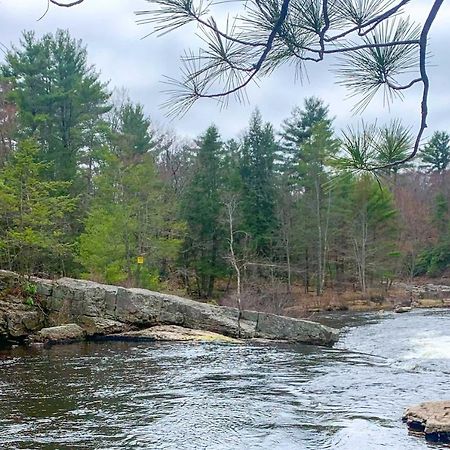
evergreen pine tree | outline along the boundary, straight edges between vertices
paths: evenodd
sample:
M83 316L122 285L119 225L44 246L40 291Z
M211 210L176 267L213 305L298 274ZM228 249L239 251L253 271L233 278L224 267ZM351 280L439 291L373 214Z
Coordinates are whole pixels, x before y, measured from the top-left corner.
M249 127L244 137L242 145L240 169L242 184L241 203L243 231L247 232L251 238L255 252L261 256L270 256L270 249L274 232L277 226L275 206L276 197L275 186L274 157L277 149L272 126L268 123L264 124L260 112L256 110L251 117Z
M435 131L428 143L422 148L421 157L423 163L423 167L427 169L428 171L441 173L446 170L450 162L450 135L445 132Z
M37 39L34 32L24 32L20 45L7 53L5 62L1 67L0 73L12 83L11 97L17 105L21 136L36 138L40 145L39 156L42 161L51 163L48 167L48 177L53 180L72 181L77 177L79 161L82 149L90 143L92 132L96 131L95 124L102 120L102 115L110 109L107 104L109 97L105 84L99 81L99 75L87 61L87 51L81 42L72 38L67 31L59 30L54 34L47 34ZM71 183L72 189L80 186L76 183Z
M39 147L32 139L20 141L17 149L13 154L0 174L0 203L1 207L0 218L1 225L0 240L0 260L3 265L23 273L32 274L38 272L46 273L51 272L64 273L65 262L72 255L74 243L68 237L67 231L69 224L66 217L75 209L75 200L65 195L61 195L61 191L67 188L67 182L50 181L45 179L45 172L48 168L48 164L38 161Z
M294 108L289 118L283 121L282 126L280 153L278 157L281 172L291 175L296 173L297 164L300 158L300 148L307 140L311 136L313 127L320 122L325 124L327 128L331 129L332 121L329 117L329 107L320 99L316 97L305 98L303 108L297 107Z
M210 126L197 142L197 150L193 163L191 179L185 189L182 208L183 216L188 228L184 254L184 259L187 266L194 269L197 281L197 289L199 297L209 297L213 295L215 281L218 276L223 275L226 267L223 257L223 249L226 244L221 216L223 207L221 195L223 188L223 147L218 130L215 126Z

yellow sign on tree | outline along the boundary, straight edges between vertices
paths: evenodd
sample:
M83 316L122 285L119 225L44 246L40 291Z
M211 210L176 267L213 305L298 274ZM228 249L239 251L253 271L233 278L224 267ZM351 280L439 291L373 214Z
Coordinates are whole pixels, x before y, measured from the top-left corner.
M137 259L137 264L143 264L144 262L144 257L142 256L138 256Z

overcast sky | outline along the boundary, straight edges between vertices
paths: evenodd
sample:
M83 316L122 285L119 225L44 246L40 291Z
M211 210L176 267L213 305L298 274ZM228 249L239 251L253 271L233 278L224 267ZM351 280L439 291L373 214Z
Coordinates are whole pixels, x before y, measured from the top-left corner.
M81 38L88 47L89 59L101 73L104 80L109 81L111 87L125 87L133 100L141 102L154 122L166 128L172 128L182 135L195 136L202 132L213 122L218 125L224 137L231 137L241 132L246 126L250 113L256 106L260 108L264 118L277 126L287 117L294 106L302 104L304 97L314 95L321 97L329 104L337 129L360 119L350 113L354 101L346 98L346 91L335 84L333 75L327 70L329 65L309 65L309 81L302 84L295 82L293 70L288 65L248 90L249 105L232 103L223 111L216 103L206 100L198 102L183 119L168 121L159 105L165 100L162 81L164 75L177 76L181 52L191 44L195 45L194 28L187 27L180 32L159 38L152 36L140 39L152 29L147 25L138 27L133 11L149 7L145 0L86 0L82 5L71 8L52 7L42 20L37 20L46 9L47 0L0 0L0 43L7 46L17 43L23 30L36 30L38 34L53 32L58 28L68 28L74 37ZM430 49L433 56L430 69L431 88L429 104L430 111L428 136L435 129L450 130L450 6L444 4L430 35ZM397 117L403 119L408 125L417 127L419 118L420 88L409 91L404 102L398 102L388 112L380 99L372 104L363 115L365 120L382 122ZM431 0L412 0L409 9L414 20L423 21Z

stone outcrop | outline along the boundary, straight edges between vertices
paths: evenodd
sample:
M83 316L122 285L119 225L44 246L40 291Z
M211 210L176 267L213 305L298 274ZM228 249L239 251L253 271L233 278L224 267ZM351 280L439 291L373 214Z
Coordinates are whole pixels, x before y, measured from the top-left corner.
M19 276L13 272L5 271L0 271L0 339L20 339L43 328L46 323L46 319L44 311L35 305L29 305L22 299L17 297L15 293L20 283Z
M62 278L53 282L34 278L40 305L45 311L46 326L50 327L73 323L82 327L89 336L112 334L152 327L158 325L174 325L190 329L195 329L220 334L234 338L248 339L252 338L275 339L303 343L323 345L331 345L338 339L338 331L314 322L252 311L240 311L235 308L218 306L202 303L176 296L154 292L143 289L118 287L87 281L68 278Z
M440 401L436 402L426 402L409 408L404 412L403 420L411 431L416 432L423 433L426 439L431 442L450 443L450 401Z

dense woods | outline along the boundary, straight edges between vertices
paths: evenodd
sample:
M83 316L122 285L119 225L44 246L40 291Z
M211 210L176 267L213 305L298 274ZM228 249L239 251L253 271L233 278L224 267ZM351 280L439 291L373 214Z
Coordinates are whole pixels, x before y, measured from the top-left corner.
M278 310L293 296L305 291L321 296L328 290L356 289L364 294L374 287L388 289L394 279L410 279L418 275L439 276L450 264L449 183L450 135L445 131L437 131L423 144L420 156L413 165L368 171L347 167L347 157L364 162L371 151L381 167L408 154L413 142L410 133L398 120L379 127L365 125L336 131L325 101L312 96L301 101L278 130L265 121L256 108L243 135L227 141L220 136L220 124L211 125L193 141L155 129L141 106L102 82L96 69L87 63L87 49L64 30L38 38L31 32L24 33L20 45L7 53L0 69L0 267L18 271L49 276L70 275L116 284L182 292L196 298L208 299L239 298L255 307Z

